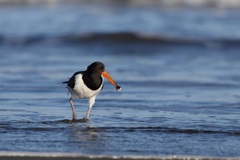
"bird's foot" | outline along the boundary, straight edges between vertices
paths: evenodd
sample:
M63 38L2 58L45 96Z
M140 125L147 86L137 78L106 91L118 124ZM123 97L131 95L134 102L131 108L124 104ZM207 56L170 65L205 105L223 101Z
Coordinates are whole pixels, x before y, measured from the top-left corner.
M89 117L83 117L84 120L88 120Z
M81 122L88 122L89 121L88 118L84 117L83 118L78 120Z
M75 112L75 110L73 114L73 119L71 120L77 120L77 116Z
M78 119L77 118L73 118L72 121L73 122L78 122Z
M87 120L85 117L81 119L75 119L73 118L71 122L79 122L83 123L84 122L88 122L88 118Z
M78 122L77 116L74 110L73 115L72 123L73 122Z

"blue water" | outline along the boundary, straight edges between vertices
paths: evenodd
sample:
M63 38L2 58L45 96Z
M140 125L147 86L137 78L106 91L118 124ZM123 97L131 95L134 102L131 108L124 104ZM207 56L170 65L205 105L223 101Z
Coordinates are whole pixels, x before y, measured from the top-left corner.
M74 153L92 155L136 155L167 156L171 155L184 156L199 156L240 157L240 96L240 49L239 10L218 10L202 8L197 9L185 8L178 9L143 7L96 5L86 5L28 6L0 6L0 133L0 151L25 152L47 152ZM65 84L60 83L71 77L74 72L83 70L94 61L100 61L104 63L107 71L122 89L119 93L106 79L104 88L97 98L88 122L71 122L72 115L70 106L68 102L69 96ZM84 117L88 104L87 100L74 100L78 117Z

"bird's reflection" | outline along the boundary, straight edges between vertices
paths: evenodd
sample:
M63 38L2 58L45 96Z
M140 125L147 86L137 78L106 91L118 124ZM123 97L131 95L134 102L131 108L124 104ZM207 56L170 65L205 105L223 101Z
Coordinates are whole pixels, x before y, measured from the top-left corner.
M69 138L72 143L74 143L75 147L80 149L81 152L88 152L90 151L95 153L97 152L101 153L104 149L106 145L106 139L105 139L103 134L100 130L100 129L92 127L90 122L88 119L87 121L79 120L79 122L75 122L71 122L69 126ZM80 122L81 121L81 124Z

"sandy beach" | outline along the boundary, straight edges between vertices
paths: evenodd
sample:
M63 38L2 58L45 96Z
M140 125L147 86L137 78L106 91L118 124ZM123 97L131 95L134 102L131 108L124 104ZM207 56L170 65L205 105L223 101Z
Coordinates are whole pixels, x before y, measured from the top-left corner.
M61 153L45 153L25 152L0 152L0 159L3 160L52 160L73 160L77 159L86 160L112 160L116 159L125 160L239 160L240 158L240 157L216 157L198 156L149 156L133 156L129 155L123 156L117 156L97 155L83 155L79 154Z

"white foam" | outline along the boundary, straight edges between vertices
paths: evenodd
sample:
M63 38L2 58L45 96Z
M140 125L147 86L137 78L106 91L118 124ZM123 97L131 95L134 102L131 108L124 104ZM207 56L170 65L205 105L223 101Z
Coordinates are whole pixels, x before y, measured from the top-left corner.
M163 7L204 7L223 8L240 8L240 0L127 0L125 3L125 5L129 5L134 6L134 5L139 6L152 5L156 7L158 6ZM42 4L52 5L64 3L78 2L79 3L86 3L86 1L84 0L77 0L79 1L73 0L46 0L42 1L36 0L26 0L22 1L16 0L11 0L10 3L9 2L9 0L0 0L0 4L39 4L44 3ZM95 3L95 1L93 0L88 0L88 4L92 2L93 3ZM107 3L110 1L108 0L103 0L101 1ZM115 3L120 3L118 2L123 0L115 0ZM123 3L122 1L121 4Z
M113 159L144 159L142 160L149 159L170 160L193 160L235 160L239 160L240 158L240 157L213 157L195 156L178 156L174 155L170 156L136 156L132 155L118 156L98 155L87 155L75 153L69 153L51 152L45 152L47 153L40 152L42 153L36 152L14 152L0 151L0 157L42 157L77 157L81 158L98 159L106 159L104 158Z

